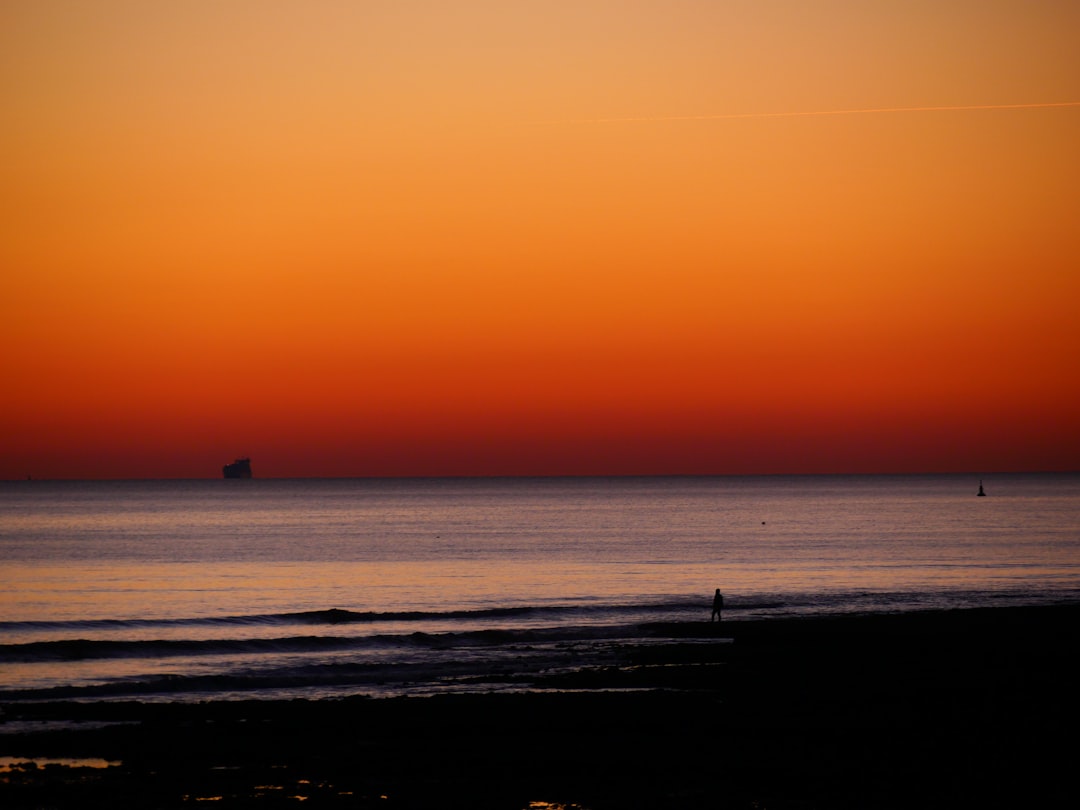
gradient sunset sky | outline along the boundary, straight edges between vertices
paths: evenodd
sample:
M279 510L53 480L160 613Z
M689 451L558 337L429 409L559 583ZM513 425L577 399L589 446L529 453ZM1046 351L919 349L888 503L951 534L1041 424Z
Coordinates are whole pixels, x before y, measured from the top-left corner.
M0 478L215 477L234 456L251 455L256 476L654 474L1063 470L1080 466L1080 4L1068 0L238 0L6 0L0 7L0 429Z

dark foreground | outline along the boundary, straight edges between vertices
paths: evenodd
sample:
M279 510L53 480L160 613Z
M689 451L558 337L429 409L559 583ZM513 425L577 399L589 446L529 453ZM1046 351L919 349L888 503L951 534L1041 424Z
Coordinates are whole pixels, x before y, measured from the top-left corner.
M1078 707L1074 659L1080 606L956 611L857 618L730 623L722 625L664 625L646 629L665 643L626 647L623 665L550 680L530 694L480 694L407 699L179 704L14 704L2 707L0 757L97 757L121 763L108 768L20 767L0 775L0 807L175 807L211 801L213 807L524 808L881 808L1072 806L1078 792L1074 776ZM58 719L82 721L73 729L49 730Z

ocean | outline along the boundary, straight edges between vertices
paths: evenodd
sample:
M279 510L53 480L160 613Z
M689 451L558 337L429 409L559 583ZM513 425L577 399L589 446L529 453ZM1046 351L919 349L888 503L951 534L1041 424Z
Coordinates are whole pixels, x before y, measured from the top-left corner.
M967 475L479 479L220 480L0 483L0 700L170 700L418 695L458 691L529 690L537 676L618 663L620 648L651 643L655 626L709 621L713 590L725 593L724 622L803 616L1080 602L1080 474L1003 474L984 477L987 497L976 497L980 478Z

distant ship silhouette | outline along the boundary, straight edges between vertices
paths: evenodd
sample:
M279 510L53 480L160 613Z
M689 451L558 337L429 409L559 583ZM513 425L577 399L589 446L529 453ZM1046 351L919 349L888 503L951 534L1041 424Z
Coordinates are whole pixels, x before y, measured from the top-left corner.
M248 479L252 478L251 464L249 458L240 458L229 464L224 465L223 470L223 477L227 479Z

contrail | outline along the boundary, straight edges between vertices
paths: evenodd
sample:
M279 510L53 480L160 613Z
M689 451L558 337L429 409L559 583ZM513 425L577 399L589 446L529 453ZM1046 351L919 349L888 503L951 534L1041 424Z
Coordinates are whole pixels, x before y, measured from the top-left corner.
M715 114L700 115L621 117L571 120L563 123L597 124L618 123L696 121L831 116L915 112L974 111L1080 107L1080 101L970 105L891 107L803 111Z

